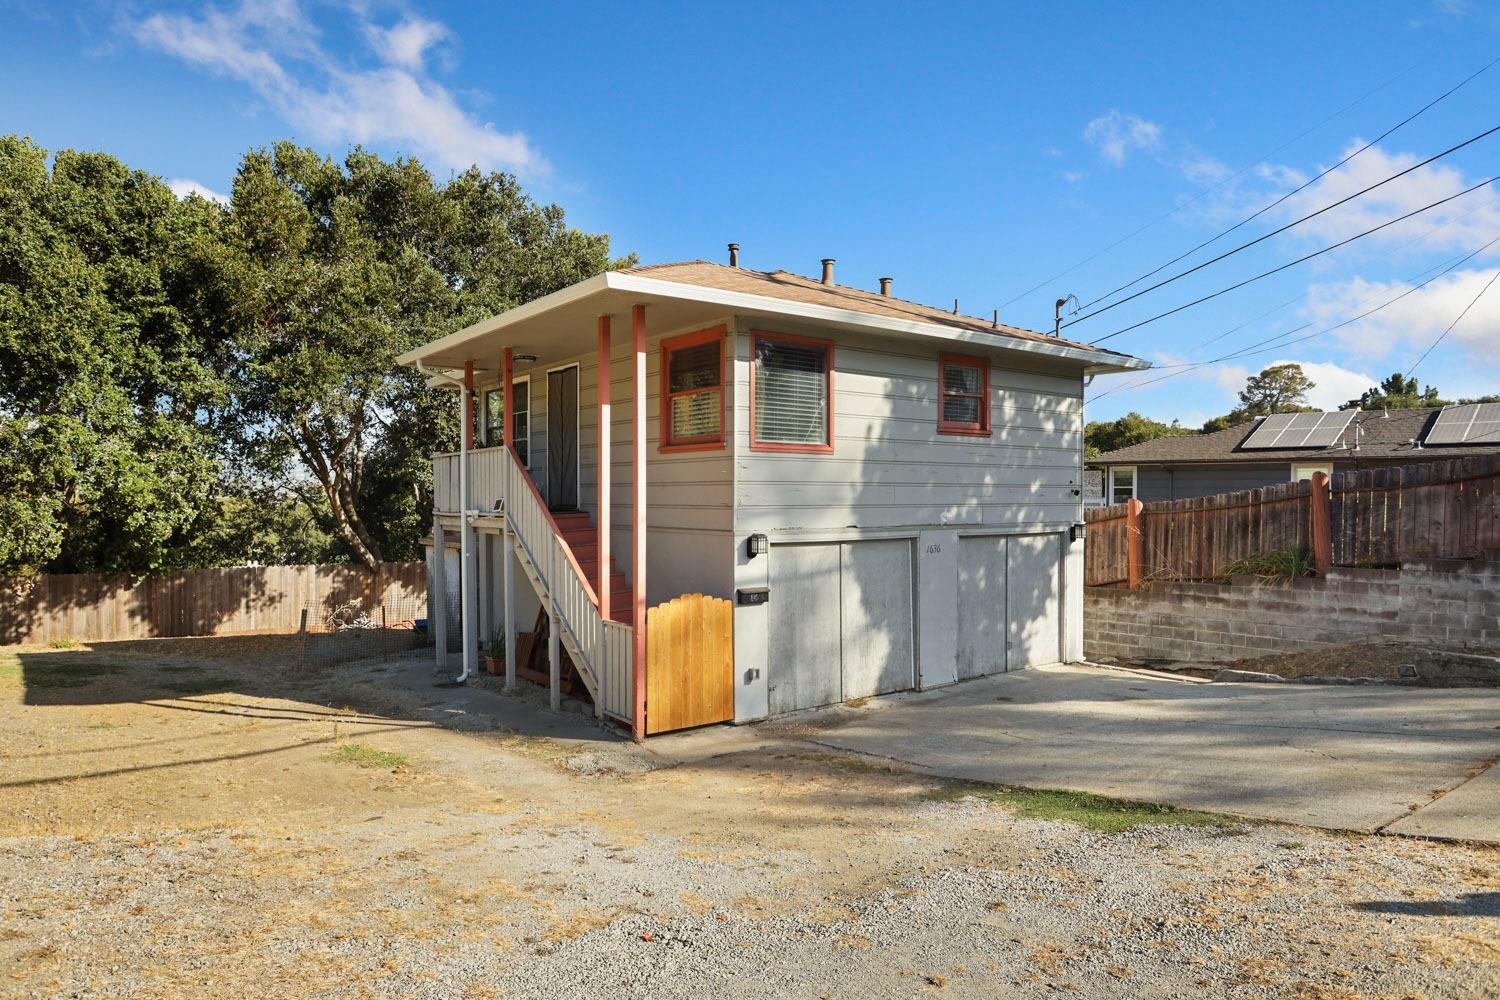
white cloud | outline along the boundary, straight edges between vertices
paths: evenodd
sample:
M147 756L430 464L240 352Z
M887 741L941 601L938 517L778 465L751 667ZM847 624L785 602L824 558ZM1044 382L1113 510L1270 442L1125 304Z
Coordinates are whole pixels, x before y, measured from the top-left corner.
M1087 176L1084 172L1072 170L1064 171L1062 175L1063 179L1072 184L1080 183Z
M1352 370L1335 363L1284 358L1251 366L1239 365L1214 366L1209 378L1226 395L1225 410L1238 404L1238 394L1245 386L1247 378L1267 368L1287 364L1298 364L1315 386L1307 393L1308 405L1325 410L1336 409L1378 383L1379 379L1362 371Z
M174 178L167 181L168 187L177 198L183 199L191 195L196 195L221 204L227 204L229 200L227 196L213 190L195 180L187 178Z
M319 32L295 0L261 3L247 0L232 8L207 7L201 14L152 14L129 25L138 43L174 56L190 65L246 84L284 120L316 142L385 143L405 147L445 167L460 171L476 164L483 169L508 170L527 177L545 176L548 165L524 134L502 132L468 112L424 69L428 52L451 35L446 27L436 22L409 17L388 29L354 13L377 59L375 66L352 66L334 57L320 41Z
M1083 132L1083 138L1095 146L1106 160L1117 166L1123 165L1133 150L1150 150L1160 146L1162 131L1160 126L1133 114L1123 113L1113 108L1107 113L1089 122Z
M1416 359L1470 304L1494 275L1494 270L1459 270L1437 279L1370 316L1332 334L1350 355L1367 361L1394 357L1405 363ZM1403 282L1373 282L1357 277L1347 281L1314 285L1309 290L1306 311L1319 325L1343 320L1413 287ZM1487 359L1500 359L1500 288L1493 288L1475 304L1443 342L1446 347Z
M1420 168L1294 228L1291 233L1318 243L1334 243L1458 193L1482 180L1441 162ZM1500 204L1494 204L1496 192L1491 184L1368 237L1370 244L1390 245L1415 240L1415 248L1430 251L1474 248L1490 240L1500 227ZM1274 214L1283 222L1301 217L1360 191L1421 161L1416 154L1394 152L1375 146L1278 206ZM1353 139L1340 156L1348 155L1364 143ZM1289 171L1287 181L1298 176ZM1275 197L1261 193L1268 201Z

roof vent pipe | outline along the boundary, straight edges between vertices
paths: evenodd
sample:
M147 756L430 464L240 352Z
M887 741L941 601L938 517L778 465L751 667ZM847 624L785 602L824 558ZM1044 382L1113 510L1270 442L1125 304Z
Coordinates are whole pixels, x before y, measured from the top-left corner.
M880 293L882 296L889 297L892 293L892 287L893 277L879 277Z
M739 268L738 258L739 252L739 244L730 242L727 246L728 250L728 262L730 267Z
M822 268L821 284L826 285L832 285L834 282L834 272L833 267L836 261L834 258L825 258L821 260Z

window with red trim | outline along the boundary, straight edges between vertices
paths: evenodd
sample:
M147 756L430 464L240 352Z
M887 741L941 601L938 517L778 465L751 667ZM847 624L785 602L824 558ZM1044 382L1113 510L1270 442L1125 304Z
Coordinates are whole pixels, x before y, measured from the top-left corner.
M754 450L816 453L833 452L833 345L831 341L786 335L755 332L752 337L751 394L751 446Z
M661 448L666 449L709 449L723 447L725 415L724 393L723 328L718 327L662 341L661 363L662 381Z
M939 431L943 433L979 435L990 434L989 383L989 363L986 359L957 355L939 354L940 386Z

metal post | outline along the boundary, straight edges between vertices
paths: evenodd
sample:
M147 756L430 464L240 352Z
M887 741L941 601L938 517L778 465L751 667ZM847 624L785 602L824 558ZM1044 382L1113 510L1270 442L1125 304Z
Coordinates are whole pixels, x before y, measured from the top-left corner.
M446 552L444 527L440 516L434 513L433 532L434 541L431 588L432 605L429 609L429 626L434 637L436 666L440 670L446 671L448 664L446 571L445 566Z
M515 596L513 534L507 524L504 531L501 557L504 598L505 662L505 690L510 691L515 689L517 680L516 667L516 639Z
M300 614L299 632L300 636L299 647L299 657L298 674L305 673L306 667L308 634L307 630L308 608L302 608Z

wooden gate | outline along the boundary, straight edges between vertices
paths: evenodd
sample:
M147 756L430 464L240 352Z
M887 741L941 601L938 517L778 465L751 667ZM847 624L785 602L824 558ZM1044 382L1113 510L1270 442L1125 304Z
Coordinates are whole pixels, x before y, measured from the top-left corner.
M692 593L647 610L646 734L654 734L732 720L733 716L733 602Z

